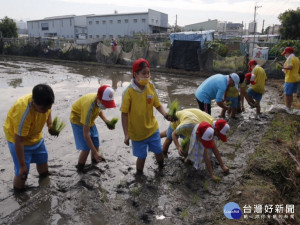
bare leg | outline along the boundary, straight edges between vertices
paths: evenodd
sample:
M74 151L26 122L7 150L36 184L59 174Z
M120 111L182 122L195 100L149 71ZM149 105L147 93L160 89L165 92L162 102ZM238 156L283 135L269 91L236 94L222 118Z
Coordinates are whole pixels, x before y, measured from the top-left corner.
M78 164L86 165L85 164L87 159L90 152L90 150L88 151L80 151L80 154L78 160Z
M231 118L235 118L236 113L237 109L238 108L232 108L231 111Z
M49 175L48 168L48 163L43 163L45 164L36 164L36 167L38 172L40 176L40 177L44 177Z
M285 104L287 108L291 109L292 104L293 100L293 95L285 95Z
M172 142L173 141L168 138L166 138L162 146L163 154L167 155L169 147Z
M145 162L146 159L143 159L137 158L136 165L137 172L143 172L143 170Z
M164 163L164 158L162 153L158 154L155 154L156 160L159 166L159 167L163 167Z
M222 110L220 116L220 117L225 118L226 116L225 117L226 110L222 108Z
M160 138L168 137L167 136L167 130L163 130L165 131L160 132Z

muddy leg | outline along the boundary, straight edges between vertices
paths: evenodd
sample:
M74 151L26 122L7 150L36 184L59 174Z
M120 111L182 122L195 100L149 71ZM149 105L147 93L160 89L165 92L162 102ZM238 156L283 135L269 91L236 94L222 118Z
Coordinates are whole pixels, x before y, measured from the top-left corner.
M19 176L15 176L13 182L13 186L16 191L20 191L24 190L26 179L23 179Z
M43 178L49 175L48 167L48 163L43 163L45 164L37 164L36 167L39 174L39 177L42 178Z
M136 165L137 172L141 172L142 174L144 166L145 162L146 159L143 159L137 158Z
M156 160L159 166L159 167L163 167L164 163L164 160L163 153L159 153L161 154L155 154Z
M166 138L162 146L163 154L166 155L167 155L169 147L172 142L173 141L168 138Z

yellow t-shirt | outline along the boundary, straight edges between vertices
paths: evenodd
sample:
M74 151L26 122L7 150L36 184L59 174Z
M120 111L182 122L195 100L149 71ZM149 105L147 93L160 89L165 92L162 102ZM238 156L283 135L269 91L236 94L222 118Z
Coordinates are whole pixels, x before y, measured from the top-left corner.
M35 110L32 105L32 94L28 94L18 99L11 108L8 113L7 117L3 126L5 134L7 141L14 143L14 138L16 134L24 138L24 145L27 146L37 144L42 138L42 130L50 114L51 110L49 110L45 113L40 113Z
M123 93L122 100L122 104L120 109L122 113L128 113L128 131L130 139L134 141L140 141L144 140L154 134L158 128L158 124L153 111L153 107L158 108L161 104L159 100L154 86L152 82L148 83L143 91L139 90L136 86L133 82L127 87Z
M83 126L85 125L90 127L94 125L95 121L101 110L97 105L96 102L97 93L89 93L79 98L72 106L72 108L70 116L70 121L75 124Z
M299 68L300 63L298 58L295 56L291 56L293 57L288 57L284 65L285 67L290 66L294 67L291 69L293 70L284 70L285 72L285 82L291 83L295 83L299 81L300 81Z
M238 97L239 96L239 92L238 91L235 87L229 87L227 91L227 95L226 96L231 98L235 97Z
M215 120L215 118L214 118L208 114L200 110L195 108L190 108L192 109L185 109L177 112L176 115L178 117L178 121L174 122L173 121L170 125L177 135L183 135L190 138L191 135L193 130L194 126L202 122L207 122L212 125Z
M265 82L267 79L266 73L265 72L263 68L259 66L256 66L253 70L252 72L255 76L255 85L252 85L251 89L256 92L262 94L266 93L265 92Z

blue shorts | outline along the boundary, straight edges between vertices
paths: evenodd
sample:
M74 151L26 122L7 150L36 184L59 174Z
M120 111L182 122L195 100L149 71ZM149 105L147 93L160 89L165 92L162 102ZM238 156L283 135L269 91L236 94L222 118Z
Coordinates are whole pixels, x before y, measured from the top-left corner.
M238 97L226 97L226 101L229 102L231 102L231 106L230 104L229 108L237 108L238 106Z
M34 145L28 146L24 146L24 157L27 170L28 174L29 172L31 163L42 164L44 164L48 162L48 152L44 143L44 139L42 137L41 141ZM20 168L15 149L15 144L11 142L8 142L8 147L12 156L14 164L15 176L19 176L19 170Z
M157 130L153 135L146 139L141 141L132 141L132 143L133 155L140 159L146 159L147 155L147 150L152 152L156 154L158 154L162 153L162 148L160 134L159 130Z
M300 82L291 83L285 82L284 85L284 94L287 95L292 95L293 93L297 93L298 86Z
M173 130L170 125L167 130L167 138L171 140L172 140L172 136ZM179 135L180 138L184 139L186 137L183 135Z
M86 142L83 135L83 126L75 124L74 125L71 121L71 124L74 136L76 148L78 150L85 151L89 151L90 149L90 148ZM89 134L94 145L97 149L100 145L98 131L96 127L96 125L95 125L91 127L90 128Z
M259 93L254 91L250 88L248 88L247 92L248 96L249 96L256 100L260 102L262 98L262 94Z

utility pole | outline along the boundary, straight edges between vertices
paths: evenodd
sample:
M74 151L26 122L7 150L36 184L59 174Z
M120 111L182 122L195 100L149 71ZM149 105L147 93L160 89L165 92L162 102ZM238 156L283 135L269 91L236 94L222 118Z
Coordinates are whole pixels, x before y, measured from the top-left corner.
M177 29L177 15L176 13L175 25L174 32L178 32L176 31Z
M254 45L255 41L255 37L256 25L256 12L257 8L261 8L263 6L256 6L255 4L254 11L254 32L253 41L252 50L251 54L253 55Z
M266 20L263 20L262 31L262 35L264 32L264 21Z

